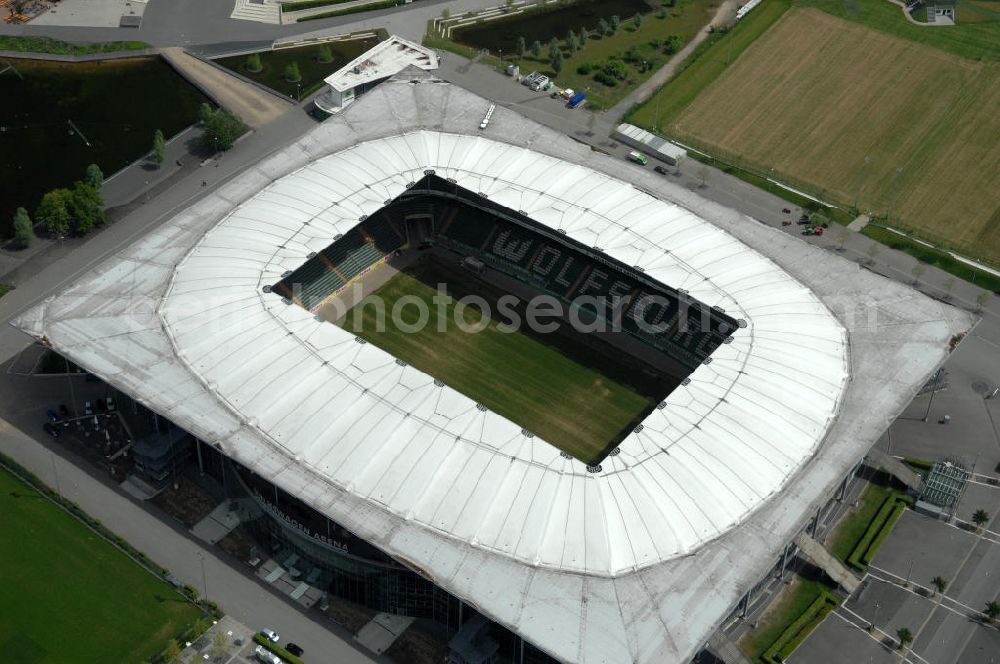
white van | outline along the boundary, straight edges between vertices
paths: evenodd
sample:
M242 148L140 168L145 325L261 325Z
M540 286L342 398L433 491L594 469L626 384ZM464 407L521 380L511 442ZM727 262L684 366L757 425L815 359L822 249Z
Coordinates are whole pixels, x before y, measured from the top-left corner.
M254 651L254 655L256 659L264 664L283 664L281 658L267 650L262 646L258 645Z

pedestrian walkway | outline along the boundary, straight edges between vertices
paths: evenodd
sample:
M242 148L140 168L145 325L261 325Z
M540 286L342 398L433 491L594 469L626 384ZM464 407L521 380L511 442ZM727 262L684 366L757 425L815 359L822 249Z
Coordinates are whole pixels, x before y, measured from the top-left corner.
M415 618L399 615L393 615L385 613L379 613L355 635L355 639L364 646L377 654L385 652L406 629L414 622Z
M275 0L236 0L233 10L230 16L233 19L253 21L270 24L281 24L281 19L280 4Z
M206 92L225 108L238 115L250 127L257 128L277 118L291 108L293 104L252 84L242 80L222 69L212 65L191 55L179 47L168 47L160 50L163 57L180 73Z

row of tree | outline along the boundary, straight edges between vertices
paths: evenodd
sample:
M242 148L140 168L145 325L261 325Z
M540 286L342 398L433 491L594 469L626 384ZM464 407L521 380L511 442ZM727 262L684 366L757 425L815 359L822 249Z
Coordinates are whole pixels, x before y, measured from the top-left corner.
M104 202L99 192L105 178L97 164L90 164L86 169L84 179L75 182L72 189L61 188L50 191L44 195L35 213L36 220L44 224L49 232L60 237L68 234L71 230L75 234L83 234L105 221ZM33 222L26 209L20 206L15 212L13 220L14 243L23 249L29 247L35 238Z

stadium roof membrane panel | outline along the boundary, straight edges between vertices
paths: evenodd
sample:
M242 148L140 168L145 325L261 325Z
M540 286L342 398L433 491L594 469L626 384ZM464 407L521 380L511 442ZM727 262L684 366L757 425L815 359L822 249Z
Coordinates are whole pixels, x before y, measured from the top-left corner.
M561 660L594 662L679 662L693 655L743 592L773 564L777 552L884 430L972 323L972 317L772 229L498 107L487 132L476 131L488 101L420 74L387 82L296 142L252 167L18 320L17 325L425 575ZM419 178L429 168L604 253L747 323L630 435L597 474L451 389L369 345L262 291Z

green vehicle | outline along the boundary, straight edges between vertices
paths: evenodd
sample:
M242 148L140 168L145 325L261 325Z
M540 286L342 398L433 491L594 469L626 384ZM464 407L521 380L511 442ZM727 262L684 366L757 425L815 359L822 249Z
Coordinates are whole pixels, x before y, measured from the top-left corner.
M628 159L643 166L647 165L648 161L647 157L643 154L637 151L631 151L628 156Z

